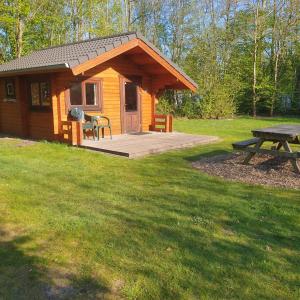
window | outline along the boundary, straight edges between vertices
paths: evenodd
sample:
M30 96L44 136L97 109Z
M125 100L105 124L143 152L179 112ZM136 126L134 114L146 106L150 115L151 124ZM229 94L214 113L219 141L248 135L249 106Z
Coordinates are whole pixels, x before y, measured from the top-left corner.
M95 83L85 83L86 99L86 105L96 105L97 103L97 84Z
M15 83L14 79L6 79L5 82L5 90L6 98L9 99L16 99L15 87Z
M82 94L81 83L74 83L70 88L70 101L71 105L82 105Z
M101 108L101 94L102 90L101 85L101 81L99 80L92 80L88 79L90 80L85 80L81 82L76 82L71 84L69 91L69 101L70 107L81 107L82 109L89 110L100 110Z
M32 106L36 106L40 105L40 101L39 88L39 83L31 83L30 87L31 89L31 104Z
M51 97L50 86L49 82L41 82L40 85L41 104L43 106L50 106L51 104Z
M49 108L51 105L51 98L50 83L47 81L33 81L31 82L30 83L30 99L32 108Z
M135 111L137 111L138 97L137 90L137 86L135 83L131 82L126 82L125 85L125 108L126 112Z

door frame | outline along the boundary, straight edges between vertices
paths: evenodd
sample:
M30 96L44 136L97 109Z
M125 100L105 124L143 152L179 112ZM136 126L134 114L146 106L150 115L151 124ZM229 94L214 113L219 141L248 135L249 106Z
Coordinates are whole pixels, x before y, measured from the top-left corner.
M120 108L121 128L121 132L122 134L126 133L126 126L125 121L126 123L125 113L126 115L125 108L125 83L128 82L132 82L136 83L137 87L137 105L138 125L139 129L135 132L142 132L142 119L141 98L141 89L142 77L140 76L134 76L130 75L126 76L127 75L123 76L120 76Z

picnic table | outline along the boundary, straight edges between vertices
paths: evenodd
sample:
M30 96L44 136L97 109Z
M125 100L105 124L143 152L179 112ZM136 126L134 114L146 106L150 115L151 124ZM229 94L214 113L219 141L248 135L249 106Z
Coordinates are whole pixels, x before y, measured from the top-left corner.
M300 173L300 167L298 161L296 160L300 158L300 152L294 152L289 144L300 144L300 125L278 125L271 127L266 128L251 130L254 138L247 140L239 142L233 143L233 148L238 150L242 150L248 153L244 161L245 164L248 164L253 157L258 153L271 155L275 157L284 157L290 159L294 167L296 172ZM264 149L260 147L266 142L273 142L274 145L269 149Z

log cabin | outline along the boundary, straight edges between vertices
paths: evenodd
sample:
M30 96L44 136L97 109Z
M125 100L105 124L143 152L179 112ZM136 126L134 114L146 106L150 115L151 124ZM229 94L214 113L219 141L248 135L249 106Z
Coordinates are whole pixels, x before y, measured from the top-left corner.
M0 132L26 138L66 142L78 146L82 141L82 133L81 122L75 121L70 117L70 110L75 107L81 108L88 115L104 115L110 119L113 135L153 130L157 130L156 125L163 125L163 131L172 131L171 119L165 118L163 122L156 122L155 106L160 93L167 89L174 89L178 90L187 89L193 91L197 90L197 84L186 74L140 34L135 32L131 32L111 36L98 38L42 49L22 57L0 65Z

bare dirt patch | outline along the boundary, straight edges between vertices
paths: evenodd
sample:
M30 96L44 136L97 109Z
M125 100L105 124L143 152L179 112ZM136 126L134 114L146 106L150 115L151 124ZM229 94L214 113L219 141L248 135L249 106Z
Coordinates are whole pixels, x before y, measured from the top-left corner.
M7 142L11 145L15 147L23 147L30 146L36 144L36 141L24 139L21 139L8 136L2 135L0 133L0 141L3 142Z
M245 154L239 153L230 153L232 154L227 154L204 158L196 162L192 163L192 166L210 175L221 177L228 180L237 181L253 184L265 185L278 187L282 187L296 189L300 189L300 175L295 172L291 163L291 162L284 158L276 158L266 155L256 155L251 161L249 165L242 164Z

